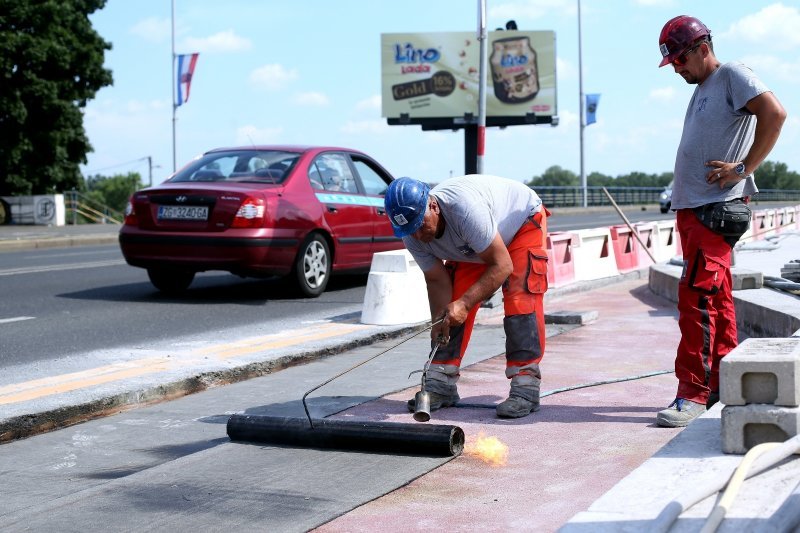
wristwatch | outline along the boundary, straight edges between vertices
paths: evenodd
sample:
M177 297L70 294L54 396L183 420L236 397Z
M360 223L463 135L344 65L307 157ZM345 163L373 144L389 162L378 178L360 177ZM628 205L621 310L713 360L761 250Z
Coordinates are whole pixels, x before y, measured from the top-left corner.
M745 177L745 166L744 162L739 162L734 168L735 173L740 177L743 178Z

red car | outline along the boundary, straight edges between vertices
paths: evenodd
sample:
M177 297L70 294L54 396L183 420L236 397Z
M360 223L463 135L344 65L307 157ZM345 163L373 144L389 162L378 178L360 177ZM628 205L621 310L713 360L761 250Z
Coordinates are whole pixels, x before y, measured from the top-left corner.
M402 241L395 237L384 211L383 195L393 178L381 165L365 154L354 150L332 147L254 146L212 150L191 162L161 185L138 191L131 197L119 238L122 253L130 265L145 268L153 285L163 292L178 293L188 288L198 271L221 270L245 277L290 276L305 296L318 296L324 291L332 272L368 271L374 253L402 248Z

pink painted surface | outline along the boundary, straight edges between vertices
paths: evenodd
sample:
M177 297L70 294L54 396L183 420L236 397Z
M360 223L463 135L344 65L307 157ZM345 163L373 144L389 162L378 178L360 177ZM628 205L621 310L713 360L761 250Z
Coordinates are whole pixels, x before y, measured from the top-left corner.
M677 383L673 374L563 392L543 398L540 412L518 420L499 420L491 408L450 408L433 412L431 423L456 424L464 429L468 445L481 435L497 437L510 448L506 466L492 466L467 453L398 489L356 509L316 529L320 532L453 530L462 531L554 531L613 486L676 435L680 430L655 427L655 413L673 400ZM650 293L644 280L635 280L562 297L546 306L548 311L599 311L599 320L548 340L543 366L542 392L568 386L671 369L679 336L675 305ZM487 404L500 402L508 394L508 382L503 375L504 361L502 355L464 369L458 386L463 403ZM339 415L371 420L412 421L404 405L417 389L409 389L357 407ZM503 350L504 335L497 329L498 345L498 352ZM491 320L501 324L502 317Z

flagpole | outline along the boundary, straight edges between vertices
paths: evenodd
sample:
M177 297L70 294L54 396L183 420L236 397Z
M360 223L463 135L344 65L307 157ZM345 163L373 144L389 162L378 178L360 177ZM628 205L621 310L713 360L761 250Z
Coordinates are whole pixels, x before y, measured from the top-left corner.
M171 0L171 8L172 12L171 21L171 41L172 45L171 56L172 71L170 76L172 87L172 148L173 174L176 170L176 124L177 94L175 42L175 0Z
M577 0L578 32L579 75L579 97L580 145L580 174L583 200L582 202L585 209L588 205L587 193L588 194L586 177L584 163L584 130L585 126L584 99L582 72L582 54L581 31L581 0Z

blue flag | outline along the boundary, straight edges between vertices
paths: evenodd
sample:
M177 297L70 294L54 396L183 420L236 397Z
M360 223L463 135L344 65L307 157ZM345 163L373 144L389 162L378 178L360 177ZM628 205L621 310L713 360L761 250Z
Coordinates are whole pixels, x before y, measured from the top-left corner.
M586 125L590 125L596 122L596 113L597 107L599 102L600 94L586 94Z

